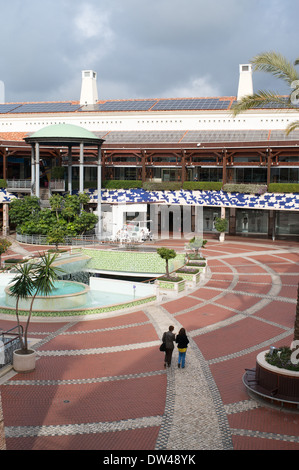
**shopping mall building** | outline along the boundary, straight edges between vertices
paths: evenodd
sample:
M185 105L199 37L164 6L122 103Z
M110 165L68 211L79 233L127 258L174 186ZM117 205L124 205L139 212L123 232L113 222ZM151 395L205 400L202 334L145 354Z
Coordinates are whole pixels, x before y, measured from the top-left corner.
M285 128L291 122L298 119L298 111L277 106L254 109L234 117L231 110L235 102L244 95L253 93L251 65L239 65L239 85L235 97L111 100L102 100L98 90L96 73L89 70L82 71L81 97L76 101L61 102L7 103L0 95L0 146L1 212L3 220L3 234L7 233L9 222L9 204L12 198L29 194L38 196L44 202L54 193L88 192L90 196L90 210L101 211L103 219L99 235L112 233L121 213L121 224L141 216L140 220L156 222L155 231L160 237L165 219L173 236L201 230L205 233L215 231L214 224L215 217L226 217L229 223L228 234L277 238L289 238L299 236L299 130L286 135ZM183 212L188 213L188 228L183 227Z

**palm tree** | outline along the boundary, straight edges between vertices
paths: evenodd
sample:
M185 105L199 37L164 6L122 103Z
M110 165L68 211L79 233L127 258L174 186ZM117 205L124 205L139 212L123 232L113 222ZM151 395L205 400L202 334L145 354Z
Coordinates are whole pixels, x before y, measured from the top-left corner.
M28 331L33 309L34 301L37 295L49 295L54 286L54 282L58 277L59 272L63 272L63 269L53 266L58 254L45 253L40 257L40 261L35 263L29 262L26 263L17 268L18 272L17 276L13 279L13 283L10 287L11 294L17 297L16 304L16 314L19 330L19 334L21 342L21 348L24 354L28 353ZM26 324L25 326L23 338L22 339L19 317L19 300L23 298L27 298L32 296L29 312Z
M237 102L232 108L232 112L234 116L251 109L263 107L267 105L277 106L281 108L288 108L298 110L298 108L294 100L298 93L299 81L299 75L295 67L295 66L299 64L299 58L295 60L294 64L289 61L281 54L274 52L267 52L255 56L251 61L254 71L262 71L270 74L284 81L289 87L296 90L287 96L283 96L273 91L259 91L251 95L247 95ZM295 129L299 127L299 121L295 121L288 125L286 129L287 135Z

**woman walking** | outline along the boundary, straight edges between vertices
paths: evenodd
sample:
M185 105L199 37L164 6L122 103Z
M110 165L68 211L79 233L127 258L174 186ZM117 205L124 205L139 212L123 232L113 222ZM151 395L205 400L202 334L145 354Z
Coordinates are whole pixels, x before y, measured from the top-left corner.
M184 368L185 367L185 363L186 353L189 341L188 337L186 336L186 332L184 328L181 328L175 340L178 345L179 356L178 357L178 365L179 369L180 367Z

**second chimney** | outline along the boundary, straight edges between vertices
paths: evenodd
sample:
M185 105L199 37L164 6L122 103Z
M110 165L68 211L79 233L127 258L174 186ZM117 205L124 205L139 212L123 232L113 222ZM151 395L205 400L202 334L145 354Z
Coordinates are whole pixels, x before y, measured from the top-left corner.
M253 94L253 90L252 71L252 65L250 64L241 64L239 67L239 82L237 99L238 101L244 97L244 96L251 95Z

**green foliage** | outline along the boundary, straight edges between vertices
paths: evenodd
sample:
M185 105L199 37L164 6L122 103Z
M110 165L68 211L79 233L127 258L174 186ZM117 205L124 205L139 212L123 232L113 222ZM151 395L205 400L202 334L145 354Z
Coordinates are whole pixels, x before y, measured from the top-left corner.
M142 186L142 181L138 180L106 180L102 182L102 188L109 189L128 189L141 188Z
M158 253L160 257L166 261L166 274L168 278L169 276L169 272L168 261L176 257L176 253L175 250L166 248L164 247L162 247L157 249L157 253Z
M28 261L23 264L15 266L17 273L10 286L10 293L16 297L16 316L19 329L19 336L24 354L28 352L28 331L33 309L33 306L35 298L38 294L45 295L49 295L49 294L53 288L54 282L57 278L59 273L64 271L60 268L53 266L58 254L45 253L47 254L42 255L39 261L34 262ZM24 336L21 335L18 304L19 306L19 300L29 298L27 297L32 297L30 308L24 331Z
M188 249L194 251L195 255L198 255L200 249L205 247L207 241L200 237L193 237L189 242L187 246L185 247Z
M34 216L41 211L39 200L36 196L26 196L21 199L16 199L12 200L9 206L9 213L10 221L18 226L28 219Z
M222 188L222 182L217 182L213 181L209 182L204 182L188 181L183 183L183 189L186 190L201 190L206 191L210 190L211 191L220 191Z
M226 219L217 217L214 222L215 227L218 232L225 232L227 230L228 226L228 221Z
M4 254L11 245L11 241L10 243L7 239L0 238L0 258L1 260L1 255Z
M271 183L270 185L269 183L268 192L271 193L299 193L299 184L295 183Z
M54 179L64 179L64 175L65 169L64 167L56 167L58 166L51 168L51 178Z
M225 184L223 187L223 191L231 193L236 192L236 193L255 194L259 194L259 195L263 194L268 191L267 190L267 185L253 184Z
M291 361L291 356L293 352L293 351L290 347L286 346L282 346L274 350L272 354L269 352L265 354L265 358L268 363L279 368L295 371L299 371L299 364L293 364Z
M144 182L142 186L144 190L151 191L172 191L179 190L182 188L182 184L179 182L169 182L165 181L163 182Z
M75 195L67 195L65 198L60 195L51 195L50 202L51 209L48 208L41 210L37 198L28 197L18 201L22 201L21 203L13 201L12 210L11 214L14 222L17 223L17 232L22 234L33 235L48 235L48 243L56 245L63 242L67 236L74 236L82 234L92 230L98 222L98 218L95 214L84 211L84 205L89 202L89 196L85 193Z
M0 188L7 188L7 183L6 179L0 179Z

